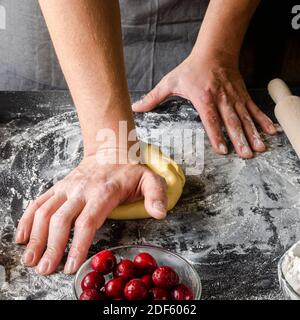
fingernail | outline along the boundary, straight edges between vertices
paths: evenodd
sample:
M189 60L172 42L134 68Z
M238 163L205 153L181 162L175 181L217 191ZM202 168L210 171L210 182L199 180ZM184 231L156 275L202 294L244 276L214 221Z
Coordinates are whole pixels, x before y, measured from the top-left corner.
M24 230L18 230L15 237L15 242L18 243L22 243L24 240Z
M76 271L75 268L75 259L73 258L69 258L67 261L67 262L64 269L64 273L67 274L71 274L75 272Z
M262 140L261 140L257 138L254 140L254 146L257 148L264 148L265 146Z
M166 207L164 203L162 201L158 200L154 201L152 205L154 209L158 212L159 212L160 219L161 218L165 218L167 213Z
M275 127L278 133L279 131L279 133L283 132L283 128L278 124L274 124Z
M141 99L137 101L132 104L132 108L134 108L142 104L143 103L143 99Z
M226 154L228 153L228 149L227 146L222 143L219 144L219 149L220 153L225 155Z
M31 250L26 250L22 258L22 262L24 265L28 265L32 263L34 259L34 252Z
M277 128L276 127L273 123L269 125L268 128L271 133L276 133L277 132Z
M247 146L243 146L241 150L242 154L246 156L248 156L252 155L252 153L251 149Z
M50 263L48 259L42 259L37 267L37 269L38 273L42 275L47 274L47 273L49 269Z

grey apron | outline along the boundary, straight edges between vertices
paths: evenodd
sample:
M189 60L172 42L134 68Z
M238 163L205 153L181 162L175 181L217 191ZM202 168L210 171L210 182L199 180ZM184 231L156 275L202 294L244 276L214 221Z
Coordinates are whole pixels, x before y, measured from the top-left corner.
M191 50L195 41L208 4L208 0L120 0L122 20L123 38L127 75L130 91L148 91L167 73L187 57ZM60 68L43 18L37 0L0 0L1 8L5 10L5 30L0 29L0 90L38 90L67 89L66 84Z

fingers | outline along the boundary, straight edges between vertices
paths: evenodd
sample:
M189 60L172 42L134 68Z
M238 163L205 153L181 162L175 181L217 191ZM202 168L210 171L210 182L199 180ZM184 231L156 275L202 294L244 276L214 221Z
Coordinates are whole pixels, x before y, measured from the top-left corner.
M62 205L52 216L50 221L47 248L44 254L37 267L37 272L43 275L47 275L55 271L61 260L63 256L69 237L71 227L73 222L75 218L79 215L83 208L83 203L78 198L69 200Z
M166 85L161 81L157 86L144 97L140 100L136 102L132 105L132 110L135 112L146 112L150 111L155 108L168 97L171 93L167 85Z
M277 129L276 127L270 118L260 110L254 102L250 99L249 99L247 103L247 107L253 119L258 123L265 133L272 135L276 134L277 133Z
M76 221L75 226L74 235L72 243L64 270L65 274L72 274L77 271L86 258L89 249L91 245L97 229L101 227L105 220L107 216L113 209L109 204L102 203L98 203L94 201L87 202L87 204L81 214Z
M243 125L245 133L247 137L247 139L251 146L252 150L259 152L263 152L267 149L261 138L253 122L251 117L246 108L243 104L237 103L235 108L240 119Z
M223 155L226 155L228 152L228 150L224 137L221 127L221 123L219 115L215 109L211 106L203 106L203 109L199 107L199 113L204 127L206 131L211 144L216 153Z
M35 200L31 202L25 211L19 222L16 233L16 240L15 238L16 243L21 244L27 243L29 239L31 231L35 213L48 199L52 197L54 193L53 188L52 188L47 191L47 192L40 196Z
M75 223L74 237L72 243L64 270L65 274L71 274L77 271L86 258L89 249L92 243L96 230L102 226L110 212L119 205L119 200L117 196L118 188L114 183L106 182L101 188L99 195L96 199L88 201L86 205Z
M240 120L235 110L232 106L227 100L225 96L223 96L219 104L219 111L229 136L238 155L243 158L253 158L253 153L251 149L245 136L243 128Z
M210 92L202 92L199 101L193 102L199 114L211 144L216 153L223 155L228 154L228 149L224 137L221 127L221 120L217 110L214 104L212 96Z
M54 195L39 208L35 212L33 224L30 236L30 239L22 258L24 265L29 266L35 266L38 262L43 253L47 242L49 223L51 217L66 200L64 196L60 195Z
M87 205L82 214L76 222L75 227L73 240L68 256L66 264L64 269L64 273L71 274L75 273L86 258L89 249L91 245L97 229L96 223L93 218L90 214L90 209L88 205ZM104 217L102 224L105 219Z
M165 179L149 171L147 171L144 175L141 188L144 199L144 204L147 211L151 216L157 219L162 219L166 217L167 211L167 188L166 184Z

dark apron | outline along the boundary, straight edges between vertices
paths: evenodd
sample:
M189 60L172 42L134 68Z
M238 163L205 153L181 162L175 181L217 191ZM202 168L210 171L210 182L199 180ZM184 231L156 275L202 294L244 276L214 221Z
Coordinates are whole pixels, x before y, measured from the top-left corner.
M123 37L128 83L131 91L148 91L168 72L186 58L190 52L195 41L208 4L208 0L120 0L122 19ZM6 12L6 30L0 30L0 90L25 90L66 89L67 87L56 58L46 26L38 4L37 0L0 0L0 5L4 7Z

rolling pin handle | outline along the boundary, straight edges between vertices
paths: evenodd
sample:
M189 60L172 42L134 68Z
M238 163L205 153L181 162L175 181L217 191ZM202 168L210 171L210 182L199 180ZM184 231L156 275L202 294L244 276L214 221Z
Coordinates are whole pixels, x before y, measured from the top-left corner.
M292 94L290 90L284 81L280 79L273 79L268 85L268 91L275 103L278 103L279 101L287 96L291 96Z

